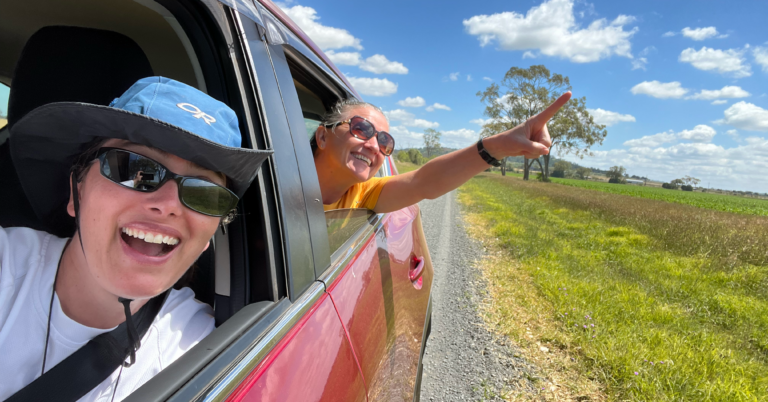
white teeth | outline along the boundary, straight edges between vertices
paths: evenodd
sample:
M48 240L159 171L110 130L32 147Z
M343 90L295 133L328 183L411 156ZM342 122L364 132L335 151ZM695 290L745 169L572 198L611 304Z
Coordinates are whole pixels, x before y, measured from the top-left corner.
M370 159L362 155L357 154L353 154L353 158L354 157L365 162L370 166L372 162Z
M179 243L179 239L170 236L159 234L155 234L138 230L139 229L123 228L121 231L126 234L133 237L143 240L148 243L161 244L175 245Z

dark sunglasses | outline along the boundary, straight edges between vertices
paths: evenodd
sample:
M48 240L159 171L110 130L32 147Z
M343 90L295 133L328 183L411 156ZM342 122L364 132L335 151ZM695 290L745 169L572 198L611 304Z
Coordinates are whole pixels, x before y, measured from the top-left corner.
M195 177L182 176L172 172L155 160L133 152L117 148L101 148L97 155L100 165L101 174L108 179L127 188L142 192L153 192L172 179L177 182L180 202L192 210L208 216L221 217L228 215L235 207L239 198L227 188L209 181Z
M375 128L371 122L364 118L359 116L355 116L350 119L345 121L341 121L337 123L323 125L329 127L347 123L350 125L350 133L356 138L366 141L376 136L379 148L381 153L386 156L391 155L394 150L395 144L394 138L388 133L384 131L376 131Z

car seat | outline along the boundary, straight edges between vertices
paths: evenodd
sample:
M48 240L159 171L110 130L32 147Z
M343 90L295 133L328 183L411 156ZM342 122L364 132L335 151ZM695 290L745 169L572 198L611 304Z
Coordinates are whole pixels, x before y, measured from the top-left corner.
M70 101L107 105L115 98L120 96L137 80L154 74L148 59L138 44L126 36L112 31L68 26L48 26L39 30L29 38L17 62L11 84L8 108L8 124L3 130L12 130L13 125L31 110L48 103ZM74 231L74 219L67 217L60 222L44 225L34 212L23 191L10 156L10 141L4 141L0 146L0 205L0 227L28 227L49 232L60 237L70 237ZM185 285L191 287L199 300L213 305L214 293L214 265L213 246L200 257L195 270Z

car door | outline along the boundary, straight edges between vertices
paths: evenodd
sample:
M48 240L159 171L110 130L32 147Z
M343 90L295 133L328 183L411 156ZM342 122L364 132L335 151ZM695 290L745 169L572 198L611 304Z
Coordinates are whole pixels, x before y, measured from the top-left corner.
M367 210L353 209L323 212L327 230L327 241L320 235L313 236L313 247L330 249L329 267L320 275L348 333L366 383L370 400L409 400L413 398L427 315L433 273L421 228L418 206L413 206L393 213L377 214ZM327 105L332 105L336 99L328 99L343 81L328 74L329 70L311 49L297 37L296 33L276 21L287 59L286 69L277 73L288 118L292 123L295 140L305 129L301 122L317 125L309 116L318 115L310 99L316 99ZM391 159L388 158L380 174L391 175ZM265 1L264 6L279 17L283 13ZM310 215L321 216L318 208L308 211ZM302 180L318 182L316 178L309 175ZM312 161L312 153L306 152L307 161ZM309 139L305 139L305 147L309 152ZM302 146L296 143L297 153Z

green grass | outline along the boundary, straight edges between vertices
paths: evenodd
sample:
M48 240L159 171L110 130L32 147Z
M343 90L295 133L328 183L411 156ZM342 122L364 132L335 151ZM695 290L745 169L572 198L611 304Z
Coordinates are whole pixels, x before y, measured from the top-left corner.
M536 297L546 300L547 311L533 311L528 314L544 316L555 324L556 332L541 340L576 355L587 376L602 383L610 400L667 401L768 401L768 266L763 259L724 254L714 255L696 247L686 247L672 243L691 241L688 235L705 221L692 219L689 214L704 210L681 206L667 210L662 203L650 200L638 200L631 207L636 219L622 218L609 209L611 202L621 206L627 197L504 178L493 175L480 175L460 188L460 198L470 221L480 226L489 245L510 258L530 278ZM489 280L497 290L494 294L495 314L508 335L520 332L519 314L510 306L516 302L512 294L521 288L520 279L502 266L488 270ZM655 209L664 209L662 214L673 222L669 229L654 231L639 223ZM586 204L573 198L572 191L599 196L600 202ZM706 211L709 218L726 222L736 215ZM765 244L761 241L743 246L765 254ZM752 216L756 226L764 228L768 219ZM708 233L710 237L726 236L730 233L715 230ZM671 236L666 232L680 228L681 236ZM737 250L748 255L754 251Z
M713 193L689 192L678 190L671 190L655 187L614 184L582 180L552 178L553 183L601 191L614 194L618 194L690 205L698 207L720 211L754 215L768 216L768 200L747 198Z

